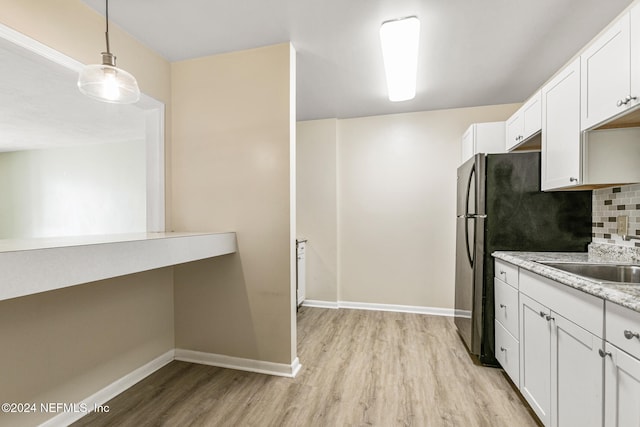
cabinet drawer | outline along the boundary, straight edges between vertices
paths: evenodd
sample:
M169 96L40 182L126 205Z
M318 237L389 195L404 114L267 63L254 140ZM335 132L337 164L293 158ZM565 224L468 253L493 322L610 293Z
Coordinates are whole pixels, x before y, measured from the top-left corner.
M504 328L500 322L496 320L495 323L495 357L516 386L519 387L519 342Z
M599 298L531 272L523 269L520 273L519 282L519 291L559 314L602 339L603 336L604 301Z
M494 275L501 280L517 289L519 280L518 275L518 267L502 260L496 259L495 262L495 270Z
M606 306L606 315L605 319L606 329L606 340L635 357L640 359L640 339L636 334L640 334L640 313L613 303L607 301Z
M519 338L519 328L518 315L519 311L518 306L518 291L514 288L506 284L501 279L494 279L495 287L495 319L499 321L507 330L509 333L517 339Z

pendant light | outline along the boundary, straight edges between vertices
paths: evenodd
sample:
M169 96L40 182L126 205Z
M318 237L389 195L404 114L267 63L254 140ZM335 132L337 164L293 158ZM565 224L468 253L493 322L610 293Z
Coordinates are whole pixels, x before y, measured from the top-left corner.
M80 72L77 84L80 91L84 94L94 99L104 102L120 104L129 104L137 102L140 97L140 91L135 77L126 71L116 67L116 57L110 52L109 35L108 0L105 0L106 10L106 30L105 34L106 40L106 52L102 52L102 64L87 65Z

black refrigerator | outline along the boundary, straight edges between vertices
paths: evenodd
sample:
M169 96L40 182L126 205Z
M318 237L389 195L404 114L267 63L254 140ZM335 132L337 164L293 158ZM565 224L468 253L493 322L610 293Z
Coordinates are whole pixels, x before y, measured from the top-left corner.
M592 191L540 192L540 152L527 153L477 154L458 168L457 173L456 266L455 277L455 324L469 352L485 365L498 366L494 354L494 264L491 253L498 250L573 252L586 252L591 239L592 207Z

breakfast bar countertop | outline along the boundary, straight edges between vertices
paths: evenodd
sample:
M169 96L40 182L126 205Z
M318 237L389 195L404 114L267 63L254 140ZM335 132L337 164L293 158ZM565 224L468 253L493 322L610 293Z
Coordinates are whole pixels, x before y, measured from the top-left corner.
M610 260L606 261L600 259L594 260L591 252L576 253L558 252L531 252L497 251L491 254L497 258L555 281L603 299L631 309L640 313L640 285L600 281L562 271L538 262L564 262L587 263L622 263ZM630 262L621 262L626 264Z
M210 232L198 233L176 232L160 232L48 238L0 240L0 301L130 274L233 253L237 251L236 236L235 232Z

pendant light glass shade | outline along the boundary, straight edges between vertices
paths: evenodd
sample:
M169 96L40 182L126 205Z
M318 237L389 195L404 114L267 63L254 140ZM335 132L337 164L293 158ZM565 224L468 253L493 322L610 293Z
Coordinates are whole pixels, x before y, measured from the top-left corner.
M78 88L83 94L100 101L111 103L128 104L137 102L140 97L140 91L135 77L126 71L107 64L98 65L98 64L85 66L80 72L78 82Z
M116 57L110 52L109 45L108 18L108 0L106 0L106 30L105 34L107 51L102 53L102 64L87 65L81 71L79 75L77 84L80 92L94 99L104 102L122 104L129 104L137 102L140 98L140 91L135 77L126 71L116 67Z

